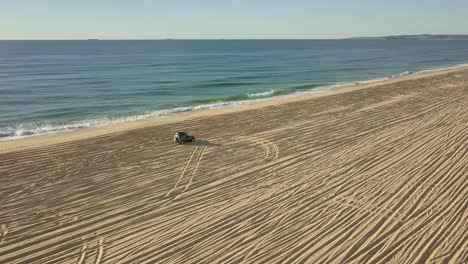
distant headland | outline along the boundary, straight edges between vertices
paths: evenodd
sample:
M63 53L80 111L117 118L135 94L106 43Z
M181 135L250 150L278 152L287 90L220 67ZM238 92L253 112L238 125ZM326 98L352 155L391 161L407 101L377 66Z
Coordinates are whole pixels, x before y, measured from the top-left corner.
M467 39L468 41L468 35L440 35L424 34L421 34L417 35L394 35L390 36L374 37L354 37L350 39L370 39L391 40L397 40L401 39L401 40L405 39L416 40L446 40L463 39Z

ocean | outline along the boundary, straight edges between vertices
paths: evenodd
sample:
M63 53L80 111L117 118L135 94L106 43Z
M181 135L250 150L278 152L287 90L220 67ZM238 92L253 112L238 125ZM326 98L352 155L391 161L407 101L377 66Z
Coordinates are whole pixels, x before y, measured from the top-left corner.
M118 40L60 41L0 41L0 141L37 135L62 132L114 123L164 117L176 113L233 106L281 96L299 96L304 93L317 92L345 85L376 81L408 75L427 70L441 69L468 63L468 40L379 40L352 39L348 40L144 40L122 41Z

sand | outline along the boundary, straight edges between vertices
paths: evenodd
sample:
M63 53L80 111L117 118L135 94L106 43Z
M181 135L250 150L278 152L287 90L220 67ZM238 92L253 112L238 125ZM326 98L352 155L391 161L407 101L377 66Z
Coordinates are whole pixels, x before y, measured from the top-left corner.
M221 111L198 113L163 121L148 121L81 132L0 143L0 263L395 263L468 263L468 70L462 69L414 76L400 80L341 89L323 94L270 102ZM187 129L200 139L194 144L177 145L172 142L173 132Z

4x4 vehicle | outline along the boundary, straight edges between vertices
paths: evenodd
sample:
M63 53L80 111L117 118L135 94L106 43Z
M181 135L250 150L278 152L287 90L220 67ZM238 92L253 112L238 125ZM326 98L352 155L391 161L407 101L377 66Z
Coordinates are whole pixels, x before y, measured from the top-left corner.
M195 141L195 137L192 135L188 133L184 132L177 132L174 136L174 140L176 143L183 144L187 142L193 142Z

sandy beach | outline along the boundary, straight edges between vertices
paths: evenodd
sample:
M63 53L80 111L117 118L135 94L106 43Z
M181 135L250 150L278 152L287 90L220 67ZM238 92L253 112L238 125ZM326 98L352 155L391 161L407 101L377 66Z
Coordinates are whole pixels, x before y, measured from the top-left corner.
M347 87L319 94L249 105L234 109L200 112L161 121L144 121L64 134L0 142L0 263L366 263L468 263L468 68L441 72L433 72L375 84ZM174 131L192 132L198 139L195 144L177 145L172 140Z

